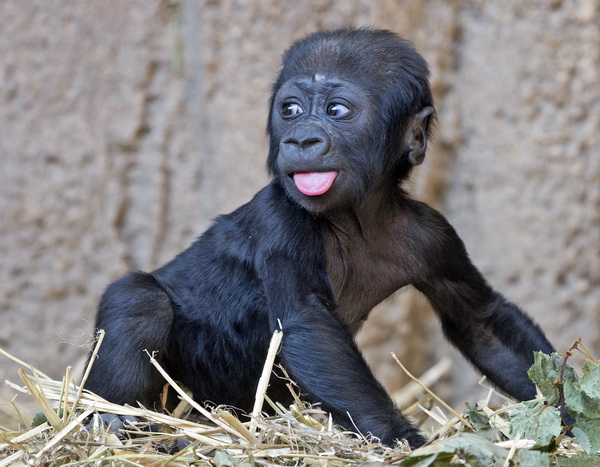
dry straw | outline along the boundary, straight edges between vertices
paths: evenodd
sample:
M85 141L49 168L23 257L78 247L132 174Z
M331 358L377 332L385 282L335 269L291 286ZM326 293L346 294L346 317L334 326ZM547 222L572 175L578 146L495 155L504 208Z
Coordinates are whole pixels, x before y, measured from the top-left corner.
M24 384L7 383L15 392L32 396L43 416L43 421L35 427L14 431L0 427L0 467L12 465L135 465L153 466L286 464L291 465L345 465L362 462L397 463L411 453L407 445L399 445L392 449L381 445L378 440L342 431L333 425L331 419L319 409L302 402L290 384L296 402L288 408L269 400L266 393L276 354L281 344L282 332L277 331L273 336L256 394L254 408L249 417L240 419L221 406L210 410L196 401L166 373L151 353L147 356L182 401L171 414L154 412L143 407L113 404L84 389L83 385L73 384L69 368L62 381L56 381L0 349L1 354L23 366L18 373ZM462 429L466 421L413 376L398 362L415 383L407 386L410 397L419 396L423 398L404 410L414 419L419 418L428 426L428 435L438 440L445 438ZM100 423L99 417L101 413L140 418L144 423L127 425L127 436L118 436ZM430 385L451 366L443 362L425 375ZM193 409L204 418L201 422L184 418ZM275 412L276 416L267 416L262 412L265 400ZM84 384L95 358L91 358L82 380ZM156 425L158 431L143 431L146 424ZM102 340L100 334L93 355L97 353ZM425 391L425 395L416 393L415 385ZM401 392L394 396L408 402ZM443 412L435 401L448 410Z

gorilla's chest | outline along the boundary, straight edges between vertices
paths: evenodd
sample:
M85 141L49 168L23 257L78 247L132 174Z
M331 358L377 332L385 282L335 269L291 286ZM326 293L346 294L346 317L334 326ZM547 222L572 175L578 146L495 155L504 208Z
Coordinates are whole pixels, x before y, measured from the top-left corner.
M327 271L332 284L338 313L353 334L357 332L373 308L399 289L410 283L402 258L398 258L398 253L391 245L392 240L381 236L375 239L356 238L343 241L329 239L327 243Z

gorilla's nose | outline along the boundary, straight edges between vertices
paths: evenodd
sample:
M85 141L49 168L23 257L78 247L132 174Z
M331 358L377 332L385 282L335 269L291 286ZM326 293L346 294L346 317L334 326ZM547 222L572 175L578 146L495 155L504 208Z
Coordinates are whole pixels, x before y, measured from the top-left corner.
M313 124L300 124L295 127L286 134L281 142L281 149L298 157L307 158L319 158L328 153L331 147L331 139L325 130L321 126Z

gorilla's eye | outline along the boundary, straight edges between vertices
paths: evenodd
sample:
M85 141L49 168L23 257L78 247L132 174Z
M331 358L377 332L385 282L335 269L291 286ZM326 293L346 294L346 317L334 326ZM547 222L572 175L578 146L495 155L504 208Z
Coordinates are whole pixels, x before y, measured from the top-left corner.
M342 104L338 103L333 103L328 105L326 112L328 116L339 118L343 117L350 113L350 112L349 108Z
M283 105L282 110L282 115L286 118L292 118L304 113L303 109L302 108L299 104L295 103L288 103Z

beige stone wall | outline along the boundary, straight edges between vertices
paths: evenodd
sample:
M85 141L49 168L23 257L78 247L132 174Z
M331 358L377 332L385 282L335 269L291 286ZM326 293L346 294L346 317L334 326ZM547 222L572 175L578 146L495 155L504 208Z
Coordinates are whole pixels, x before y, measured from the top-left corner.
M423 1L307 0L301 2L224 0L142 0L79 2L33 0L0 2L0 346L56 377L84 355L98 298L105 285L130 269L152 269L189 244L216 214L229 211L250 198L267 180L264 169L267 95L283 49L295 39L319 28L347 25L375 25L392 29L412 40L430 62L439 115L438 131L426 162L413 177L413 194L443 210L462 236L475 262L498 289L529 311L540 322L560 350L580 336L600 356L600 165L600 5L594 0L506 2L434 0ZM394 350L417 375L450 351L456 363L441 390L461 400L468 396L475 374L440 338L439 326L424 300L408 290L377 311L359 339L378 375L392 391L404 381L388 353ZM14 366L0 359L0 380L15 379Z

